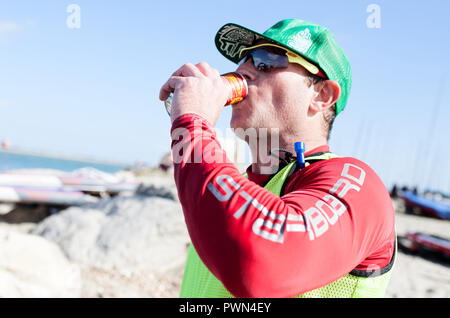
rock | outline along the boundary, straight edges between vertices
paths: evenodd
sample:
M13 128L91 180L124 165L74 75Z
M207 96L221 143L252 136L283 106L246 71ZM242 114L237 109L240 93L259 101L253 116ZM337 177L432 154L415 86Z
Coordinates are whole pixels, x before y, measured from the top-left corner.
M9 213L10 212L15 209L15 204L13 203L8 203L0 202L0 217L4 215Z
M71 261L80 266L83 285L80 297L178 297L179 290L189 239L173 176L159 170L148 173L143 173L136 177L142 184L134 194L117 196L77 207L72 207L50 216L33 228L31 232L57 244Z
M47 206L41 205L16 205L12 210L5 214L0 216L0 222L4 222L12 224L31 223L35 223L39 222L43 220L51 214L51 210Z
M0 226L0 297L16 298L17 297L34 297L45 298L68 297L80 297L81 293L81 273L78 266L70 263L57 245L38 236L23 233L5 228Z
M141 184L136 191L138 194L153 197L151 196L165 198L176 201L178 198L176 192L172 191L171 190L164 187L159 187L152 184L149 185Z
M147 196L154 196L159 197L166 198L178 201L178 194L176 186L172 175L165 174L159 175L155 174L150 177L142 177L138 179L141 183L139 187L136 192L139 194Z
M169 199L137 195L130 197L116 197L83 207L72 207L48 218L41 223L32 232L58 244L69 258L69 259L82 265L105 270L121 269L163 271L180 265L185 261L186 251L186 244L189 240L180 203Z

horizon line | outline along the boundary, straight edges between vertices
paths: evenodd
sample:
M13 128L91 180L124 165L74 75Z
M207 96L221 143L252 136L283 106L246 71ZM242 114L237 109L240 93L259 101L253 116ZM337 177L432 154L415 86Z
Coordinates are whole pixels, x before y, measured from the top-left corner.
M28 150L21 148L16 147L12 147L8 149L0 149L0 153L10 154L28 155L33 156L50 158L64 160L76 161L90 163L109 165L114 166L121 167L134 166L134 164L103 159L89 157L76 155L59 154L54 152L41 151L33 150Z

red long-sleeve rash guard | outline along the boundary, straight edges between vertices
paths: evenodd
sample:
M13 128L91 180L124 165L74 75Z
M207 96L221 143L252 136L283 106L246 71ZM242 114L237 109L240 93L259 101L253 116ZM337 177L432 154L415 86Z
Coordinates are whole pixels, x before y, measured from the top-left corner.
M189 234L199 256L208 268L232 294L238 297L290 297L325 285L347 274L354 269L363 270L378 270L389 264L393 254L395 238L394 223L394 210L387 190L374 171L364 163L354 158L337 158L317 162L292 174L288 180L282 198L263 188L270 177L248 173L248 179L229 161L217 140L213 126L206 120L196 114L186 114L176 119L172 126L172 148L174 159L174 175ZM328 145L310 151L305 155L328 149Z

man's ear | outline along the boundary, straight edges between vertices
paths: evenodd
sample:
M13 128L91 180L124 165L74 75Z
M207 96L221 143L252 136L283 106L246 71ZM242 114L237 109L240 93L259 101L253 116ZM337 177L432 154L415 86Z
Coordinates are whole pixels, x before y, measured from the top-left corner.
M310 105L310 111L315 113L324 111L328 109L337 102L341 94L341 90L340 86L338 82L333 80L325 80L314 85L315 89L315 95Z

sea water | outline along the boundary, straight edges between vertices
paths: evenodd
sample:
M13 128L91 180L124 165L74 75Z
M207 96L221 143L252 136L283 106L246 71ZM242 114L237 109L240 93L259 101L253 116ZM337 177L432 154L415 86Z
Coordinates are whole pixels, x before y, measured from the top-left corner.
M31 154L18 153L6 151L0 151L0 172L23 169L51 169L69 172L82 168L90 167L108 173L113 173L125 169L126 165L106 163L95 161L72 160L67 158L59 158L55 157Z

